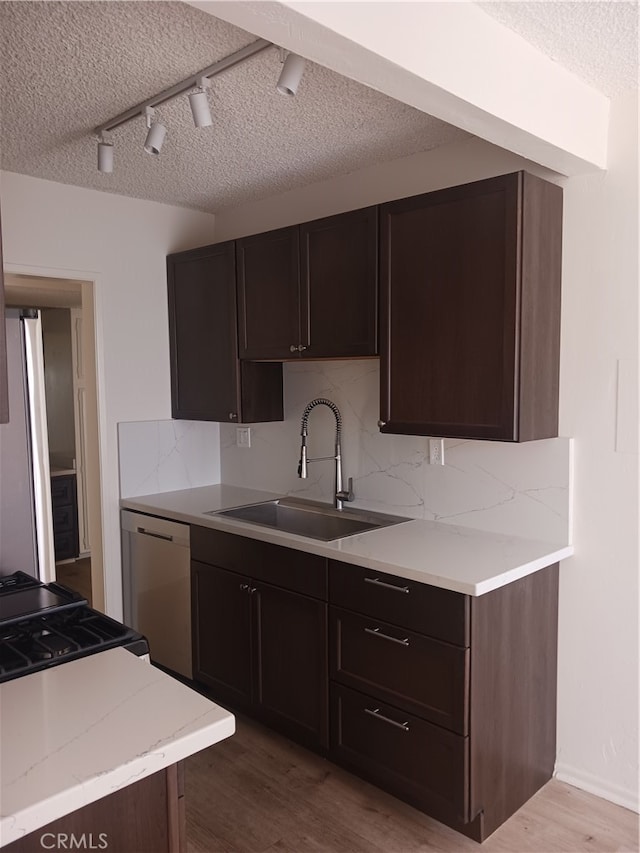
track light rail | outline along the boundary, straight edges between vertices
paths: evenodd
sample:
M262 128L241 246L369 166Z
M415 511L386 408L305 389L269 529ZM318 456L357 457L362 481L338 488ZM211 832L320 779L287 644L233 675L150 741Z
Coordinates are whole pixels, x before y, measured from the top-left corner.
M122 113L95 128L94 134L100 138L104 132L111 131L133 119L145 114L146 108L154 108L178 96L199 85L199 81L203 78L211 78L227 70L270 47L276 45L264 39L259 39L222 59L180 82Z

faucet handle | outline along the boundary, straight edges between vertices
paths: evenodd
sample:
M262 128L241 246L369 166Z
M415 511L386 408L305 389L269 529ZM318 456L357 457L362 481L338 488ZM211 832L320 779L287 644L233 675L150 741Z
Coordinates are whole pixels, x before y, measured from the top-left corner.
M345 491L344 489L337 493L336 497L341 500L349 502L354 500L355 497L353 489L353 478L349 476L348 481L348 487Z

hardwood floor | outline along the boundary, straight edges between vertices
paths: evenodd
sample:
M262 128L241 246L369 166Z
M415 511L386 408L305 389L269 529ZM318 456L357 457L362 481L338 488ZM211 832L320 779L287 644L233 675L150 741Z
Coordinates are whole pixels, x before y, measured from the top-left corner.
M56 579L62 584L81 594L88 602L91 606L92 601L91 582L91 561L89 556L81 559L56 564Z
M408 853L481 851L485 853L627 853L638 850L638 815L555 780L549 783L481 846L416 810L289 741L248 720L237 717L237 733L233 737L186 760L187 853L297 853Z

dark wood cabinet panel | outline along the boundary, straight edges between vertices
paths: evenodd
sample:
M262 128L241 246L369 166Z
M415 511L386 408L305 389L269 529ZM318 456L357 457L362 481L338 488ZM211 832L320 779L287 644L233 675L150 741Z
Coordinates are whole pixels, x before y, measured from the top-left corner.
M247 708L251 706L253 673L251 600L249 595L250 579L214 566L203 564L192 560L192 615L194 678L213 689L217 698L239 708Z
M362 590L363 569L330 561L330 693L330 757L479 842L485 839L552 777L555 759L558 586L558 565L551 566L481 596L469 597L455 592L443 609L455 620L457 598L467 627L456 635L465 639L465 646L447 643L414 634L400 618L405 603L407 620L416 625L410 593L398 592L409 582L387 575L368 573L394 586L386 591L390 600L381 597L386 589L369 584L375 596ZM422 604L432 609L437 599L429 596L445 591L425 586ZM425 781L423 765L433 761L446 769ZM412 749L402 750L408 741L409 730L417 733ZM332 606L336 601L356 612L351 612ZM464 757L456 751L464 741ZM385 612L389 622L376 621ZM370 728L375 722L383 731Z
M0 222L0 424L9 422L8 387L7 359L6 340L5 317L5 298L3 264L2 241L1 224Z
M282 380L282 366L277 364L254 364L240 365L237 348L236 310L235 250L233 241L169 256L167 262L172 401L173 418L227 422L249 422L283 420Z
M249 713L304 745L323 751L328 744L327 606L326 602L327 572L326 559L285 548L192 525L192 610L194 678L207 686L213 698ZM320 598L314 598L295 590L320 594Z
M107 850L119 853L186 853L186 821L180 780L182 764L171 766L85 806L25 836L3 848L6 853L33 853L44 850L77 849Z
M462 735L468 734L468 686L469 650L420 635L400 627L332 607L330 611L330 670L331 678L357 690L374 695L396 706Z
M471 604L471 703L470 707L471 751L470 803L472 813L484 812L484 837L489 835L553 776L556 757L557 649L558 623L558 565L555 564L485 595L473 598Z
M452 733L392 706L345 687L331 684L331 757L360 775L446 823L467 822L469 818L468 777L469 773L469 739Z
M308 346L300 355L305 358L336 358L372 356L378 353L378 310L377 287L378 233L377 206L318 220L300 225L301 288L300 324L301 328L301 343Z
M329 599L331 604L410 629L422 634L462 646L467 646L469 642L469 597L458 593L361 567L329 560Z
M326 558L296 550L193 524L190 529L191 553L192 558L201 562L219 566L283 588L327 601L327 562Z
M254 595L255 617L255 658L256 664L255 703L259 716L266 722L298 741L313 746L328 747L327 668L327 605L317 600L262 583L256 582Z
M79 554L79 539L76 474L70 474L51 477L51 484L52 512L55 560L60 561L76 558Z
M361 357L377 355L377 242L378 236L377 207L371 207L237 240L239 353L242 359L304 359Z
M383 432L519 441L557 435L557 403L559 344L562 189L522 172L381 205L381 326L382 330L381 415Z
M299 303L299 244L298 227L294 226L236 240L238 295L238 336L240 357L244 359L287 359L298 353L297 347L300 342Z

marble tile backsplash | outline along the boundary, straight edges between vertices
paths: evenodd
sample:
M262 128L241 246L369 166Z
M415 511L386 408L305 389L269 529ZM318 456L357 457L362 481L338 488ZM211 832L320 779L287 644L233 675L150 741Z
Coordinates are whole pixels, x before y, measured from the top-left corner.
M284 493L327 502L331 500L334 474L331 461L310 463L308 480L297 478L300 438L300 417L305 406L313 397L325 396L337 404L343 416L343 465L345 477L353 476L356 499L352 506L463 525L478 529L562 543L570 541L571 439L562 438L519 444L482 441L445 440L445 466L430 465L427 437L384 435L378 431L379 405L379 362L375 360L285 364L285 422L251 425L251 448L236 447L236 426L220 424L221 481L229 484ZM309 457L332 455L335 421L327 407L318 407L309 415Z
M165 420L159 421L123 422L118 424L120 491L121 497L132 497L182 489L220 482L220 429L217 423Z

